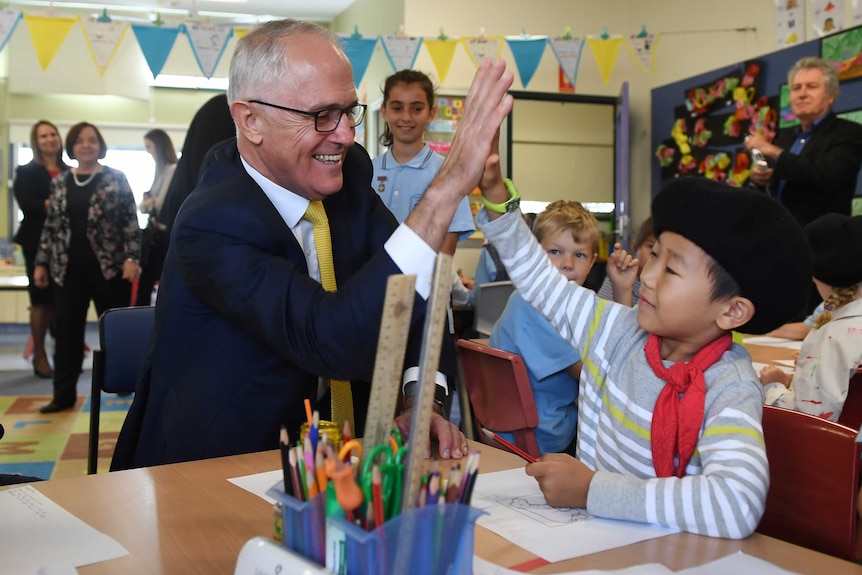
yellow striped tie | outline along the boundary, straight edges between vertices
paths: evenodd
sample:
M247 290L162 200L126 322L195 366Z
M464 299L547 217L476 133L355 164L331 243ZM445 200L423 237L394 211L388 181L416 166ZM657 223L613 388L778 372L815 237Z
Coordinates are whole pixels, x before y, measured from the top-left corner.
M317 253L321 284L326 291L337 291L337 286L332 255L331 239L328 219L322 201L311 201L303 218L313 223L313 235ZM345 420L349 422L351 428L356 434L352 396L349 381L336 380L332 379L330 383L331 395L331 420L341 429Z

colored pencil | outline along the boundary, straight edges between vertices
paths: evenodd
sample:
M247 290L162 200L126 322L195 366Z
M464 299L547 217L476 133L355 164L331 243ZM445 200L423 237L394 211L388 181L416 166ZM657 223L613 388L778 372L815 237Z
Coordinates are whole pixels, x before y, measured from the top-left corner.
M483 427L482 430L487 437L495 441L520 457L531 463L537 462L537 459L495 433Z
M304 495L302 487L302 481L300 478L298 464L295 451L292 449L288 449L289 459L289 468L291 480L293 488L293 494L296 499L304 500Z
M288 495L294 496L294 491L292 479L290 472L289 456L290 448L288 434L286 428L282 425L280 429L280 438L279 442L280 448L283 474L284 492Z
M304 403L307 419L308 423L311 427L313 418L310 400L309 398L305 398Z
M382 478L378 467L375 463L372 470L372 506L369 506L374 509L374 514L375 522L372 528L382 525L385 521L384 505L382 493Z

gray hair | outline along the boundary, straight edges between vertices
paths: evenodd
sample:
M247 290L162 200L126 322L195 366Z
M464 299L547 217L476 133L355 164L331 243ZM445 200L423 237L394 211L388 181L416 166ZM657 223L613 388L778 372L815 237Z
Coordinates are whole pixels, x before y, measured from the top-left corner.
M229 75L229 85L227 96L229 106L237 100L260 97L260 91L273 86L284 78L289 63L282 40L295 35L305 34L329 40L337 49L342 50L340 39L329 30L317 24L290 19L283 19L269 22L259 25L238 42L231 61ZM246 92L254 89L254 94Z
M795 75L800 71L804 69L817 69L821 70L824 76L825 88L828 94L837 97L839 93L839 80L836 67L833 62L817 57L803 57L795 63L788 73L788 86L791 87L793 83Z

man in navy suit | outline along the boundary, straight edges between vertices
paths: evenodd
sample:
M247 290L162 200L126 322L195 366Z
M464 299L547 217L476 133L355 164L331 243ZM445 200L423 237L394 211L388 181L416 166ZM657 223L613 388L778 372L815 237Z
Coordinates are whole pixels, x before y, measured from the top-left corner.
M434 261L459 200L478 184L494 135L512 104L506 92L513 78L500 62L481 66L471 89L472 100L448 158L424 199L400 227L371 188L372 167L366 152L352 141L365 109L358 105L351 68L337 38L317 25L293 21L265 23L239 41L231 65L228 99L238 136L210 151L213 161L180 211L174 227L157 301L155 332L134 401L118 441L111 469L153 465L276 448L279 426L284 423L293 437L304 419L303 398L318 399L318 377L353 380L356 415L361 417L364 406L357 390L371 380L387 276L399 273L417 274L416 300L406 365L416 358ZM301 218L312 200L322 200L329 220L338 291L328 293L321 287L311 224ZM462 433L437 412L431 421L442 458L465 456L467 445ZM404 428L409 422L411 401L406 400L407 410L395 419Z
M831 108L839 92L839 81L835 64L816 57L806 57L798 61L788 73L791 109L800 123L796 128L782 131L773 144L758 136L745 139L745 146L749 150L756 148L766 156L770 167L753 169L750 177L751 183L764 188L790 211L801 225L806 225L827 212L836 212L849 215L862 159L862 125L836 117Z

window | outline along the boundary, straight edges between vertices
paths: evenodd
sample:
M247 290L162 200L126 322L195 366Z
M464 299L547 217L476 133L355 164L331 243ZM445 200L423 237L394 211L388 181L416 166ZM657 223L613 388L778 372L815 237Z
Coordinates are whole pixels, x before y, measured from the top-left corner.
M109 148L105 158L100 163L123 172L126 176L132 189L136 204L139 205L142 200L144 192L149 190L153 180L155 171L155 163L152 157L145 149L117 148ZM32 160L32 150L27 145L20 145L17 149L17 160L16 165L24 165ZM146 227L148 215L138 212L138 220L141 228ZM71 166L75 166L76 162L72 160L64 153L64 161ZM17 222L20 222L24 215L19 210L15 226L17 230Z

